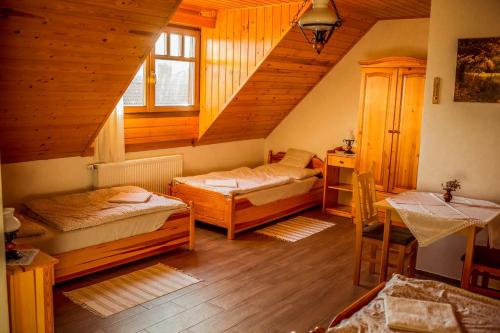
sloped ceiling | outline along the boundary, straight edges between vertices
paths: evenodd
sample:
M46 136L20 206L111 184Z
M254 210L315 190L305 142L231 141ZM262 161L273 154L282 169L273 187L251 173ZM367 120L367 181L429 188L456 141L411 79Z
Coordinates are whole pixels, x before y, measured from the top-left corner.
M205 144L228 141L261 138L266 138L286 116L360 39L378 20L385 19L416 18L430 17L430 0L377 0L337 0L336 3L344 23L334 34L332 38L320 55L315 54L310 45L306 43L299 29L295 28L289 31L274 48L248 79L225 105L211 124L200 136L198 144Z
M181 1L177 0L3 0L0 6L0 97L0 147L2 163L80 155L88 149L103 123L121 96L151 48L160 29L167 24L170 17Z
M280 4L287 3L300 2L300 0L236 0L183 0L182 2L183 6L191 6L201 8L220 10L232 9L243 8L255 7Z

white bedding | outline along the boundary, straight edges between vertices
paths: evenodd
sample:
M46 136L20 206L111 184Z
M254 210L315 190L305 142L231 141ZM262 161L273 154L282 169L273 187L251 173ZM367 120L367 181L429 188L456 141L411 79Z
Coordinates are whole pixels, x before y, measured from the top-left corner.
M158 212L132 217L117 221L99 225L94 227L79 229L71 231L63 232L42 223L37 223L46 230L45 234L38 236L16 239L15 243L20 244L27 243L49 254L56 254L79 249L95 245L126 238L154 231L160 228L171 215L185 209L178 209L162 212Z
M235 194L239 195L276 187L286 184L292 183L296 180L310 178L322 171L282 165L276 163L263 165L253 169L247 167L243 167L228 171L216 172L201 175L186 177L176 177L174 183L183 183L192 186L217 192L227 196ZM223 181L234 181L237 187L219 186L214 186L210 185Z
M257 206L264 205L273 202L309 192L319 178L315 177L310 177L308 178L299 180L295 180L290 183L274 187L248 193L236 196L239 198L245 198L249 200L252 205Z
M133 186L121 186L80 193L55 196L47 198L37 199L29 201L25 205L34 216L41 221L60 231L69 231L96 226L141 215L159 212L166 212L176 209L186 207L186 204L179 200L175 200L152 194L150 199L146 202L142 203L112 203L107 200L120 193L143 193L147 191L139 187Z

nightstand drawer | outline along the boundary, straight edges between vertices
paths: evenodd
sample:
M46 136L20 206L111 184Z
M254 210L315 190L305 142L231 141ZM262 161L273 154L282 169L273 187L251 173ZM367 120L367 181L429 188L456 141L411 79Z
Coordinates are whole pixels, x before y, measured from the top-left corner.
M355 166L355 159L353 158L339 156L335 156L329 155L328 158L328 165L333 166L348 168L354 168Z

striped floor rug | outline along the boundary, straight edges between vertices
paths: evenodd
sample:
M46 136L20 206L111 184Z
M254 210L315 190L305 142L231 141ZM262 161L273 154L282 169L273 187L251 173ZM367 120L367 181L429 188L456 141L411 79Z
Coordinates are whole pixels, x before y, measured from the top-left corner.
M75 303L92 312L102 317L107 317L114 314L156 298L170 293L200 281L173 268L159 263L153 266L111 279L92 285L66 292L63 294Z
M298 216L256 231L254 232L273 237L290 242L295 242L302 239L324 230L335 225L335 224L328 222L306 217L302 216Z

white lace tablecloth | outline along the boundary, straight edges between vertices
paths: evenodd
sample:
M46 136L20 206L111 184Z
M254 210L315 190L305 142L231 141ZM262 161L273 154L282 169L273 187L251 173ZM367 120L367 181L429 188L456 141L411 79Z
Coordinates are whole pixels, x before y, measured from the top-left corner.
M500 248L500 219L495 219L500 213L500 205L487 201L454 196L451 202L447 203L444 201L441 194L425 192L411 192L404 192L394 197L387 200L397 211L405 224L410 230L417 240L420 246L425 247L438 240L463 229L470 226L484 227L488 225L489 238L491 247Z

